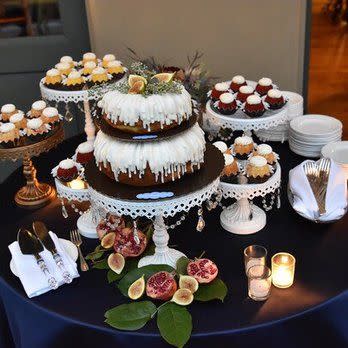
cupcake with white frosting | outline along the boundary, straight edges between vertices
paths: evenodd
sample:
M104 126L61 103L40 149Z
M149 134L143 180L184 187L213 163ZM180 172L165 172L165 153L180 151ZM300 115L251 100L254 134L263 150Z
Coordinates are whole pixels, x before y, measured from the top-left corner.
M53 124L59 121L60 121L60 119L59 114L57 109L53 107L46 107L42 112L41 120L46 124Z
M17 112L17 113L12 115L9 120L10 122L14 124L17 129L22 129L26 128L27 121L22 112Z
M115 60L107 63L107 68L106 66L107 72L107 73L111 75L113 80L117 80L123 77L125 73L125 71L120 61L116 60Z
M279 109L283 107L285 103L285 100L283 96L281 91L277 89L271 89L267 92L267 96L265 98L265 102L268 103L270 109L274 110Z
M244 103L248 97L254 94L254 89L250 86L241 86L238 91L237 95L236 96L236 100L240 102L240 103Z
M116 60L116 58L114 54L106 54L102 59L102 67L107 68L109 62L111 62Z
M43 82L46 87L53 89L61 89L62 85L62 76L59 70L54 68L47 71Z
M234 154L238 159L243 160L247 160L249 155L253 152L254 148L254 143L251 137L247 136L242 136L236 138L233 145L233 150Z
M36 118L41 117L43 111L46 107L46 102L42 100L37 100L39 101L36 101L32 104L30 112L26 115L30 118Z
M14 124L9 122L10 123L4 123L0 124L0 143L7 143L14 142L21 137L19 131Z
M80 144L79 145L76 150L76 161L81 164L84 165L86 164L94 158L93 152L94 150L93 143L88 141Z
M225 142L221 141L217 141L212 144L213 145L220 150L222 154L231 154L231 150L230 150Z
M247 85L246 81L244 77L240 75L237 75L233 77L230 84L230 89L234 92L238 92L241 86L245 86Z
M18 112L14 104L6 104L1 107L1 120L7 122L5 121L9 121L10 117Z
M87 61L84 65L82 70L81 71L82 75L87 77L88 76L92 73L92 71L97 67L97 63L96 65L95 61Z
M268 165L267 161L264 157L260 156L252 156L248 162L246 168L246 174L249 183L262 183L268 180L270 177L272 173L271 171L271 167Z
M255 89L256 92L261 96L262 96L266 95L269 90L272 89L273 89L273 83L271 79L266 77L264 77L259 80Z
M220 82L222 83L217 83L215 84L213 90L212 88L211 94L210 96L213 101L215 101L219 100L220 95L229 91L229 84L224 82Z
M92 61L96 63L96 64L98 63L97 58L95 54L91 52L88 52L83 54L83 57L82 62L84 66L86 62Z
M111 78L111 75L108 75L107 71L104 68L100 67L95 67L97 68L93 69L92 73L90 76L88 83L90 86L97 85L108 82Z
M252 95L248 97L247 98L244 107L244 111L248 116L253 118L260 117L263 115L266 110L262 100L258 95Z
M60 162L57 169L57 178L62 181L67 182L71 181L77 178L78 176L78 169L76 164L73 160L69 159L65 159Z
M68 63L60 63L62 62L55 64L55 68L59 71L61 75L65 75L67 76L72 70L72 68L70 64Z
M253 156L260 156L264 157L267 161L268 164L274 167L276 165L278 156L274 153L272 148L270 145L266 144L258 144L256 148L253 153Z
M221 175L221 180L231 183L236 183L239 170L237 162L234 157L230 154L224 154L225 165Z
M70 56L62 56L60 59L60 63L69 64L72 69L75 66L76 62L74 62L72 57Z
M217 108L220 113L224 115L231 115L235 113L237 109L237 104L235 98L235 96L231 93L227 92L220 95L218 103Z
M27 122L26 134L30 137L35 137L39 135L42 135L46 133L50 130L50 126L44 123L41 119L42 118L36 118L32 119L29 119Z
M72 71L71 71L67 77L63 82L63 83L69 91L70 90L82 90L85 85L85 79L81 74L79 71L74 70Z

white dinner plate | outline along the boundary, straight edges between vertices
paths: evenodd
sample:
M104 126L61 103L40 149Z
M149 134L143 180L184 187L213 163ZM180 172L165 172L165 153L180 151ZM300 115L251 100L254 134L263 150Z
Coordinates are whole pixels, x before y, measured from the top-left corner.
M322 148L321 153L323 157L325 157L333 159L336 163L344 165L348 165L348 141L340 141L336 142L333 142L326 145Z
M329 116L321 115L304 115L293 119L290 123L290 129L299 134L305 135L316 136L336 134L340 130L342 129L342 125L341 121Z
M70 241L65 239L59 238L61 245L65 250L70 257L75 261L77 260L78 256L78 251L76 246ZM10 265L10 269L13 274L18 277L17 271L14 264L13 260L11 258Z

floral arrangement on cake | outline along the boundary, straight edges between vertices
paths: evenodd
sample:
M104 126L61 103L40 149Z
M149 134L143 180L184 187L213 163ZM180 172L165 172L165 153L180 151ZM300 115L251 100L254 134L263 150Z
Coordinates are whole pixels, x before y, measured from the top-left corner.
M93 252L85 258L91 261L95 269L107 270L107 279L110 284L116 284L119 291L132 302L119 305L105 312L105 323L119 330L128 330L132 331L140 329L145 326L148 322L156 317L159 332L166 342L177 347L183 347L190 338L192 330L192 317L187 307L194 301L204 302L214 300L219 300L223 301L227 294L227 288L224 282L218 278L218 268L214 262L201 256L192 260L185 257L179 259L175 268L165 265L150 265L137 268L140 257L154 253L154 245L149 245L153 229L152 223L143 225L139 228L135 221L130 221L109 213L97 226L97 232L100 239L100 243ZM158 307L154 302L161 302Z
M175 79L183 84L185 88L191 95L193 99L202 105L204 105L207 100L207 93L216 77L210 76L209 72L201 61L203 53L197 51L191 56L187 56L187 65L184 67L171 66L158 62L153 56L146 58L140 57L136 52L136 51L128 47L131 59L136 62L140 62L145 66L149 67L151 71L156 71L162 73L175 73Z

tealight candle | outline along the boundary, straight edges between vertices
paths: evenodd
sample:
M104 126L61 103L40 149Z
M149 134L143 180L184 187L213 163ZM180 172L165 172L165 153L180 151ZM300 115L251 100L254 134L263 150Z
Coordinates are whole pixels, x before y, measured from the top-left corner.
M71 189L78 190L85 189L86 187L85 183L82 179L78 178L76 179L75 179L67 183L67 186L71 188Z
M275 254L272 258L272 279L273 285L279 288L286 288L290 287L293 283L294 279L295 267L295 258L291 254L282 252Z
M263 246L255 245L251 245L244 249L244 259L245 271L247 275L247 273L249 268L256 265L265 265L266 263L267 250Z
M248 279L248 296L252 299L256 301L263 301L267 300L270 295L271 287L271 270L267 266L261 265L256 265L249 268L247 273Z

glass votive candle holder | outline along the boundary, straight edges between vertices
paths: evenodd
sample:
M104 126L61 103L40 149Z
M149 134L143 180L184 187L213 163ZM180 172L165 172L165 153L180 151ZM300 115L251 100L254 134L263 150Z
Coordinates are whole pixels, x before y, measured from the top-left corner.
M247 275L247 273L249 268L256 265L265 265L266 263L267 250L263 246L257 245L250 245L244 249L244 259L245 271Z
M295 263L296 261L294 256L288 253L284 252L276 253L272 258L271 262L272 272L272 279L273 285L279 288L286 288L290 287L293 283L294 279L295 267Z
M247 273L248 279L248 296L252 299L256 301L264 301L268 299L270 295L272 282L271 279L272 272L267 266L261 265L256 265L249 268Z

